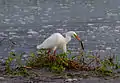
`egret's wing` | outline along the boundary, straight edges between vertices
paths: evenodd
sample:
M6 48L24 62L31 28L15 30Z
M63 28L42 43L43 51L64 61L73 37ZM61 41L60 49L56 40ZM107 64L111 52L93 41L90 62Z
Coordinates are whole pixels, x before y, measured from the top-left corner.
M45 40L42 44L43 48L52 48L57 45L58 42L57 41L59 37L59 35L55 34L52 35Z

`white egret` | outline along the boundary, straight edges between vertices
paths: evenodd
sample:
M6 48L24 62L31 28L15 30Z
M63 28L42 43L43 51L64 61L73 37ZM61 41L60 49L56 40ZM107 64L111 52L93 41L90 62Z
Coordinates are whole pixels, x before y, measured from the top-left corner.
M56 49L59 48L63 49L63 52L66 53L67 52L66 45L71 39L71 35L72 36L78 40L80 41L80 39L77 34L73 31L70 31L66 33L65 36L67 37L63 37L60 33L55 33L53 34L45 40L44 41L42 44L38 45L37 44L37 49L43 49L41 48L46 49L50 50L48 52L48 56L51 51L52 49L53 51L55 56ZM81 43L82 45L82 42Z

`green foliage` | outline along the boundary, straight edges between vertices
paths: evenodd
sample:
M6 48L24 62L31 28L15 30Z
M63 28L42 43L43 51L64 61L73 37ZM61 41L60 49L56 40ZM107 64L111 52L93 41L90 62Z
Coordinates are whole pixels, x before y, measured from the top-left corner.
M99 63L99 67L97 67L95 71L101 74L102 75L103 75L107 76L105 75L110 76L114 73L114 70L120 68L120 65L117 60L119 58L114 59L114 56L109 56L107 57L106 55L104 59L100 59L100 57L91 55L87 57L90 59L94 59L93 60L94 63L98 62Z
M26 66L29 66L33 68L44 68L44 67L49 69L50 71L59 73L65 70L65 66L64 68L65 65L67 65L69 64L65 62L68 60L67 55L66 53L65 55L65 53L54 56L52 56L52 57L47 55L48 56L45 56L46 54L46 50L39 50L37 55L33 54L30 56L33 56L29 58L26 64L28 65ZM64 66L62 65L64 64Z
M11 64L14 59L15 59L15 55L12 51L9 56L8 57L8 58L5 63L6 65L6 72L11 73L12 69L11 71Z
M106 58L103 60L100 59L100 56L96 55L89 54L85 54L82 50L80 53L80 55L71 57L72 58L68 59L67 55L70 53L71 54L70 50L69 52L65 54L66 53L56 55L56 57L53 57L48 59L48 55L45 53L47 53L46 50L39 50L38 53L38 55L36 55L32 53L31 55L32 57L28 60L27 65L30 66L34 68L34 67L39 68L44 68L44 67L49 69L51 71L59 73L65 71L67 66L68 66L68 61L71 60L75 61L74 60L76 57L78 62L79 61L80 61L83 56L85 60L80 62L80 64L82 64L86 66L86 64L89 68L91 66L89 65L95 64L94 66L95 72L98 72L99 74L106 75L110 75L112 74L114 69L116 68L116 69L120 68L120 64L119 66L117 58L118 59L117 57L116 59L116 63L113 62L113 57L110 57ZM98 65L99 63L99 67Z
M15 54L14 52L10 52L10 56L9 54L8 58L5 63L6 65L6 72L9 74L17 75L21 75L25 76L29 74L28 73L26 69L25 69L23 64L22 63L22 57L23 53L19 55ZM15 66L15 68L11 67L14 66Z
M109 75L109 76L113 73L113 69L111 68L115 65L113 63L106 59L99 62L101 63L100 69L99 67L97 70L97 71L104 75Z
M33 53L29 55L31 56L26 63L26 65L31 67L36 68L37 67L38 68L42 68L43 66L43 62L45 65L46 61L45 63L46 59L45 56L41 54L37 54L39 55L37 56Z
M115 69L120 69L120 59L119 61L120 57L116 56L115 61L116 62L115 65Z
M81 68L80 70L85 70L86 68L86 71L91 71L91 69L96 69L94 70L97 75L102 75L106 76L107 75L111 76L114 72L115 69L119 69L120 67L120 65L118 57L117 56L114 60L114 57L107 57L103 59L105 60L101 59L98 55L87 54L82 51L81 50L80 55L76 56L73 56L69 59L67 55L72 53L70 51L67 53L57 54L56 56L50 55L48 55L46 50L44 49L37 51L37 54L33 53L31 53L29 58L27 59L25 64L23 64L22 59L22 57L24 53L18 54L17 54L13 52L11 52L6 61L6 72L10 74L17 75L27 76L29 75L28 70L23 66L26 65L29 67L34 68L44 68L48 69L53 72L59 73L64 72L67 68L68 67L72 69L73 67L77 69L76 67ZM84 61L80 61L82 57L84 57ZM15 68L12 68L12 64L15 65ZM75 60L79 62L74 62ZM94 64L94 68L92 68L93 66Z

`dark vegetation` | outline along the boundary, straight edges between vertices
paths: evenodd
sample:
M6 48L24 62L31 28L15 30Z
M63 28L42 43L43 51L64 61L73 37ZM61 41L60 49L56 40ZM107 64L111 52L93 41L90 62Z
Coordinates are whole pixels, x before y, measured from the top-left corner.
M6 61L5 66L5 70L6 74L10 75L29 76L33 75L37 75L37 73L32 71L32 69L40 70L41 69L45 69L47 71L59 74L62 74L64 71L64 73L68 71L73 71L78 72L80 71L93 72L89 75L102 76L112 76L116 74L114 71L120 68L120 63L119 65L117 56L107 56L103 59L100 59L100 55L95 54L97 55L85 54L85 53L81 51L80 54L81 55L74 56L70 58L67 57L67 56L70 52L67 54L57 54L56 56L52 55L48 55L46 51L47 50L40 50L36 53L31 53L27 59L23 63L22 59L23 54L19 54L12 52L10 54L7 60ZM74 76L75 75L69 74L70 76Z

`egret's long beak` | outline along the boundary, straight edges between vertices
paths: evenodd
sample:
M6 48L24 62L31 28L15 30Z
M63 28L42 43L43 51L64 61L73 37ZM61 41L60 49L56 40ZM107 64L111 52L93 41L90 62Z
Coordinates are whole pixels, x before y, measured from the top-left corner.
M79 39L78 35L76 35L75 38L80 41L80 37Z
M84 46L81 40L80 39L81 46L84 51Z
M81 40L78 36L79 35L75 35L75 38L80 41L82 49L84 50L84 48L83 44Z

